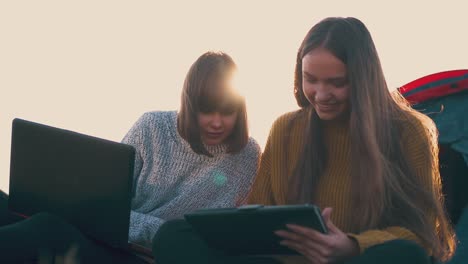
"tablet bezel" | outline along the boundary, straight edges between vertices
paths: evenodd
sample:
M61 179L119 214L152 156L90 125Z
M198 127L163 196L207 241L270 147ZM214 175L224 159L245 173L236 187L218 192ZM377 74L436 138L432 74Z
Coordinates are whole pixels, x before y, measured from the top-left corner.
M297 255L298 253L287 248L279 244L281 238L275 235L274 232L281 229L286 229L286 224L296 224L312 228L322 233L328 232L319 208L311 204L304 204L300 205L280 205L274 206L252 205L247 205L235 208L201 209L185 215L186 221L191 225L194 230L209 246L226 254L231 255Z

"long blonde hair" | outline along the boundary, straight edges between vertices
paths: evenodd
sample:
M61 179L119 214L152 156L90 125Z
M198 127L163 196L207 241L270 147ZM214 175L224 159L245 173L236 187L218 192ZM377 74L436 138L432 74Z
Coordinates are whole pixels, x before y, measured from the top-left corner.
M413 232L431 249L434 257L443 260L447 259L453 254L455 247L454 233L447 219L443 206L443 199L438 164L437 134L435 126L429 118L412 109L398 92L390 93L386 83L378 55L369 31L362 22L355 18L328 18L315 25L307 34L298 51L296 64L294 92L298 105L303 109L297 114L307 114L309 120L306 130L307 141L302 151L302 155L295 168L288 191L288 198L291 203L310 202L318 181L327 164L320 120L302 91L302 58L310 51L317 48L325 48L346 64L350 90L350 124L351 150L352 202L358 212L353 219L353 232L398 225L407 228ZM400 136L402 123L416 126L415 122L422 122L427 140L426 148L427 159L433 169L435 191L421 188L422 184L404 157ZM426 210L434 214L436 226L426 221L428 215Z

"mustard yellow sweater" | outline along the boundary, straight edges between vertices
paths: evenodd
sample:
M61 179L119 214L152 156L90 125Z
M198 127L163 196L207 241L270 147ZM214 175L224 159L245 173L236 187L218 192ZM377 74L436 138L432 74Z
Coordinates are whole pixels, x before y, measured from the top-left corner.
M258 174L247 200L249 204L283 205L287 203L286 197L288 180L286 175L291 175L305 140L303 133L306 126L307 118L305 114L299 115L295 111L284 115L277 119L273 125L262 157ZM330 207L334 208L331 219L337 227L346 233L350 233L352 214L351 196L350 139L347 123L329 123L324 126L325 142L330 166L326 168L318 184L316 199L312 202L321 208ZM428 142L423 125L415 120L412 124L408 122L402 124L401 138L405 157L427 188L431 191L433 184L433 171L426 151ZM374 245L396 239L402 239L411 240L421 245L421 241L409 230L395 225L381 230L369 230L359 234L348 234L358 242L361 252ZM286 258L286 263L302 263L304 258ZM284 145L287 134L288 144ZM292 126L289 125L292 119Z

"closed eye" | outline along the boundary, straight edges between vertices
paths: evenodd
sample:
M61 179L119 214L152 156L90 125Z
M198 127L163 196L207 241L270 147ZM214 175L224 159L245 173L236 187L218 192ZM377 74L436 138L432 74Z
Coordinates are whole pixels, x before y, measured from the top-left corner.
M311 77L304 77L305 81L309 83L314 84L318 82L319 81L315 78Z
M348 83L347 79L343 78L338 78L340 79L333 79L329 81L329 83L338 88L344 87L344 86L348 84Z

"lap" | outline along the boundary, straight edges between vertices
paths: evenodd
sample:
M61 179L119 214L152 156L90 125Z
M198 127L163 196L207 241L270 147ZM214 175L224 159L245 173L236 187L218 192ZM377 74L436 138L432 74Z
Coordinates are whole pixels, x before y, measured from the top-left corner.
M209 247L193 230L190 225L184 220L171 220L162 225L156 234L153 240L153 253L158 264L173 263L208 263L238 263L277 264L280 262L272 258L265 257L245 256L227 256Z
M29 218L6 226L0 227L0 246L8 252L8 254L3 254L0 259L15 260L42 259L51 259L60 260L70 263L76 262L85 263L141 263L137 257L123 251L95 241L86 236L77 228L60 217L49 213L38 213Z
M274 259L270 258L240 257L229 257L212 249L194 232L189 224L183 220L173 220L165 223L156 234L153 241L153 252L158 264L173 263L187 263L191 261L204 263L280 263ZM380 263L382 264L391 263L431 264L430 259L425 250L415 243L405 240L394 240L370 248L360 255L345 263L348 264L355 264Z

